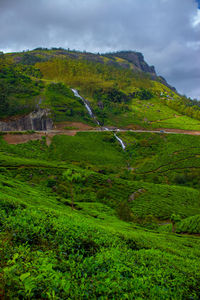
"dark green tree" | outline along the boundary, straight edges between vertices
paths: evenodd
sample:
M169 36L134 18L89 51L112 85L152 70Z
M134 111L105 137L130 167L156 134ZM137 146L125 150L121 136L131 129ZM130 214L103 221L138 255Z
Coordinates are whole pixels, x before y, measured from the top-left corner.
M170 218L170 220L172 224L172 232L174 233L176 230L176 224L181 221L181 219L179 215L173 214L172 214Z
M70 169L69 169L63 173L63 179L68 182L69 186L70 186L71 200L71 206L73 210L74 208L74 184L77 183L81 182L82 181L84 177L81 174Z
M7 90L4 84L2 84L4 83L0 81L0 116L2 116L6 114L6 112L8 112L9 105L7 99Z

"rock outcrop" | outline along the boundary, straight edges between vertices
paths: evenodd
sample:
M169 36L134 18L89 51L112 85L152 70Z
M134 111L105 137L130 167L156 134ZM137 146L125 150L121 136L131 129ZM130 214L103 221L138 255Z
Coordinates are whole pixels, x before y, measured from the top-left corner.
M24 131L29 130L42 131L51 130L53 127L53 122L49 115L50 111L47 109L39 109L36 111L32 112L29 114L25 116L21 117L17 117L4 121L0 121L0 131Z
M162 76L158 76L156 73L154 66L149 66L144 59L144 57L142 53L133 51L121 51L117 52L111 53L105 56L112 58L117 57L123 59L124 59L133 65L135 69L149 74L151 79L157 81L159 81L166 86L175 92L177 92L176 89L169 84L167 82ZM119 64L122 66L124 65L121 63L117 63Z
M124 59L134 65L136 68L137 69L143 72L152 74L152 75L156 76L156 74L154 66L150 66L145 62L143 54L139 52L131 51L118 51L120 52L116 52L105 55L108 57L116 57Z

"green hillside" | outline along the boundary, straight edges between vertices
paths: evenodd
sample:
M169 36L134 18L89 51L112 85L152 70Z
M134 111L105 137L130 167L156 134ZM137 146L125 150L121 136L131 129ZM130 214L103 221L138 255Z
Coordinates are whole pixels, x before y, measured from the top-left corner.
M189 217L183 220L177 224L176 232L181 233L196 234L200 234L200 216L198 215L194 215L196 216Z
M175 128L189 130L200 130L200 109L198 103L180 95L172 88L147 65L140 54L133 52L120 52L109 54L99 54L85 53L61 49L50 50L40 48L29 52L4 54L0 56L0 81L1 103L1 118L28 113L37 107L50 108L54 122L75 121L86 123L91 125L91 121L81 100L73 95L69 88L76 88L83 97L90 101L91 106L101 125L127 128Z
M130 51L102 54L96 54L59 49L47 49L39 48L32 51L0 55L0 125L21 120L30 112L47 109L54 124L53 130L40 131L28 130L11 132L1 131L0 136L0 299L181 299L200 299L200 250L199 227L200 205L200 139L198 135L180 134L183 130L200 131L199 104L180 95L160 77L156 75L154 67L148 66L140 53ZM149 132L135 132L128 129L142 129L151 130L158 129L157 133ZM93 112L92 118L88 113L84 104L86 98ZM76 96L70 88L75 88L84 99ZM165 128L172 128L174 133L169 133ZM127 129L121 131L116 128Z
M0 152L1 164L0 186L1 212L0 216L1 228L1 283L2 295L8 298L19 297L30 299L40 298L57 299L69 297L73 299L79 298L111 297L128 299L136 297L152 299L189 298L198 299L199 291L199 239L194 237L182 237L167 233L161 233L157 232L158 223L163 219L168 219L172 213L177 213L184 217L191 216L200 211L199 190L191 188L150 183L125 179L124 171L126 155L114 144L104 148L104 156L110 157L110 163L108 159L103 161L93 158L98 158L98 152L94 152L90 161L85 161L83 166L77 166L77 162L81 162L85 156L86 147L78 154L73 150L69 157L63 151L64 147L69 147L68 153L82 143L82 133L75 137L66 137L58 136L54 138L50 147L45 144L45 140L16 145L8 145L2 139ZM75 209L71 210L71 203L70 182L66 181L65 173L68 169L75 174L80 174L82 179L73 182L73 191L75 199ZM118 170L109 168L114 162L117 150L118 154ZM98 138L97 134L87 133L88 137L98 146L95 142ZM100 133L99 141L105 140L106 133ZM135 192L135 199L130 202L129 197ZM26 158L22 158L22 152ZM147 229L153 227L153 231ZM58 155L63 152L63 156Z

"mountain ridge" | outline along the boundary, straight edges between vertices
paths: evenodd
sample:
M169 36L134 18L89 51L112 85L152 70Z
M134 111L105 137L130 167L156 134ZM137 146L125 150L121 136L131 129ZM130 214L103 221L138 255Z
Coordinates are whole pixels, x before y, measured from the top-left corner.
M157 75L153 66L149 66L141 53L134 51L120 51L112 53L96 54L58 48L37 48L33 50L16 53L0 54L0 120L8 122L10 117L28 114L39 108L49 110L54 123L69 121L74 122L81 122L92 126L92 122L86 111L81 100L74 96L71 89L79 90L81 96L88 102L92 110L99 121L100 125L121 128L147 128L151 129L158 128L174 128L188 130L199 130L200 110L198 104L180 95L161 77Z
M159 80L165 85L171 89L175 90L175 88L168 84L166 80L161 76L157 76L154 66L149 66L144 59L144 55L140 52L129 50L123 50L114 52L104 53L98 54L100 53L94 53L83 51L84 52L73 50L67 50L63 48L52 48L53 51L56 51L56 55L62 55L74 59L79 59L79 58L98 63L105 63L104 58L110 58L106 63L109 65L118 66L124 68L131 68L136 71L140 71L151 75L151 80ZM18 63L22 61L24 64L28 58L27 53L32 53L35 57L35 62L38 61L37 55L41 55L41 51L51 51L51 49L39 47L27 52L25 50L25 59L16 56L14 60ZM21 52L17 52L11 55L15 56ZM120 58L125 61L119 61L115 58ZM39 61L46 60L44 59L49 59L47 55L47 57L40 60ZM52 58L51 56L50 54L50 58ZM33 62L34 64L34 59Z

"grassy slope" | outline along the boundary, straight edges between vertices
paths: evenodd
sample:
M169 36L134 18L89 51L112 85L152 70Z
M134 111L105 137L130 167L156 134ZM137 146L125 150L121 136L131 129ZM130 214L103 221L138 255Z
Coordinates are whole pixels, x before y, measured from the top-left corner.
M198 136L179 134L159 134L145 133L141 134L130 132L124 133L120 132L119 135L127 145L127 154L130 165L134 168L133 172L134 178L138 180L141 179L157 183L179 184L193 186L199 188L200 165L199 164L199 151L200 141Z
M3 275L1 279L2 295L9 298L18 297L35 299L39 297L51 299L57 299L69 297L76 299L101 297L132 298L138 297L152 299L189 298L198 299L199 289L198 283L200 278L199 269L199 239L175 236L169 234L146 231L136 226L118 220L113 210L104 205L96 203L85 203L79 211L73 211L47 189L40 190L37 186L33 187L28 182L21 185L20 181L1 175L1 208L0 212L2 229L0 234L1 244L1 262L0 267Z
M153 99L150 101L133 100L132 105L133 114L132 117L132 121L128 124L140 122L143 120L144 124L143 126L147 127L158 128L175 128L189 130L200 130L200 121L184 116L160 102L161 101L157 99Z
M64 191L63 186L62 174L64 170L73 167L80 173L79 168L86 168L90 174L86 176L87 179L83 185L77 185L77 201L82 202L101 202L113 208L117 208L119 204L124 201L128 203L135 219L151 215L161 219L168 219L172 213L179 213L182 217L191 216L199 212L200 207L199 198L199 191L193 188L198 188L198 173L190 174L190 180L183 181L184 178L177 176L184 176L184 169L179 170L184 167L182 159L185 158L185 169L187 172L187 163L197 168L196 152L193 158L193 152L198 150L199 137L189 136L188 139L183 135L170 135L123 133L118 133L128 145L126 152L122 151L120 146L116 140L110 132L101 133L80 133L73 137L69 136L55 136L50 147L46 147L45 140L39 141L32 141L28 143L19 145L8 145L2 139L1 146L1 168L7 167L16 176L34 183L43 182L47 185L46 181L53 179L57 194L70 199L70 194L68 189ZM173 171L167 171L162 174L158 172L147 171L149 167L159 169L160 164L169 163L169 156L172 160L171 163L174 167ZM127 166L128 161L134 167L138 168L129 172ZM129 198L135 192L134 200L128 202ZM170 155L175 152L182 157L177 159L176 156ZM171 180L174 186L168 185ZM178 161L176 166L173 158ZM194 148L189 148L192 142ZM183 146L188 150L182 151ZM23 155L26 159L19 158ZM189 157L187 151L191 151ZM40 159L40 167L37 166ZM20 165L25 166L20 169ZM174 185L179 183L179 187Z
M181 233L198 234L200 234L200 215L197 215L190 217L183 220L179 223L177 225L176 232Z
M22 107L21 112L25 111L23 107L28 105L28 111L42 98L42 106L47 106L51 108L54 121L77 121L86 123L91 125L91 121L88 117L87 111L79 99L74 98L73 95L67 96L62 94L58 91L49 91L49 84L61 82L65 83L67 86L79 89L80 93L89 100L98 118L102 121L102 114L104 124L119 127L125 127L129 125L133 127L138 126L146 128L174 128L190 130L200 130L200 122L170 108L166 104L161 98L160 94L163 93L163 100L168 95L176 101L180 100L179 96L168 88L159 82L150 80L149 75L135 71L133 73L132 66L128 69L107 64L109 59L105 57L79 53L75 53L76 59L70 57L70 53L59 51L38 51L40 50L27 53L18 53L11 55L5 55L8 66L20 58L22 64L16 65L15 68L29 77L37 95L36 97L29 95L29 104L23 101L27 98L27 94L15 96L12 92L14 99L13 103L17 103ZM153 98L149 100L142 100L134 98L124 105L117 103L113 104L112 100L110 100L111 107L105 106L103 111L99 110L94 94L100 89L104 92L114 88L126 95L138 91L142 88L149 90L154 94ZM43 75L41 88L34 87L34 82L38 84L38 78L34 76ZM85 59L85 56L93 58L90 62ZM14 115L15 111L11 110ZM120 60L117 57L116 61Z
M119 206L125 201L132 212L133 221L151 215L161 219L169 218L171 214L175 212L185 217L200 213L199 191L191 188L162 185L122 179L131 176L124 171L126 155L112 139L110 133L88 133L70 137L58 136L53 139L50 149L46 145L44 140L31 142L19 145L8 145L1 139L0 144L1 171L0 180L0 218L1 230L0 234L1 244L0 252L1 258L0 268L2 275L0 280L2 297L12 298L17 297L33 299L38 298L59 299L68 297L76 299L103 297L125 298L172 299L190 298L198 299L200 274L199 269L199 239L194 237L182 237L165 232L161 233L142 228L135 224L121 221L118 217ZM70 192L68 184L63 177L63 172L68 169L72 169L82 175L83 181L74 184L75 202L76 211L70 209ZM78 162L86 158L86 154L93 144L93 153L86 162L87 169L76 166ZM140 138L144 139L144 134L128 137L133 143ZM134 202L128 202L128 198L133 192L137 192ZM111 171L110 161L113 165L113 158L118 168ZM98 157L102 146L105 159ZM67 147L68 153L64 152ZM73 150L77 148L79 152ZM23 153L26 158L22 158Z
M118 133L128 147L123 151L111 132L100 133L80 133L73 137L67 136L55 136L49 148L44 139L19 145L9 145L0 137L0 286L0 298L47 299L93 299L98 298L135 299L199 299L200 263L199 238L170 234L157 228L159 220L167 220L174 213L187 218L180 223L180 232L193 232L198 220L196 214L200 214L199 174L199 137L192 136L138 133ZM48 84L54 81L62 81L71 86L80 88L81 92L90 99L94 108L96 104L92 96L93 89L103 85L105 89L114 85L114 78L118 78L124 93L132 92L141 86L148 88L160 90L161 85L143 77L126 78L122 80L121 71L109 74L104 66L97 71L91 80L95 70L92 64L81 63L71 63L75 70L66 76L66 62L56 61L52 63L39 62L44 73L45 67L48 74L42 94L44 98L43 104L49 104L55 98L66 110L69 104L81 111L80 103L71 95L63 96L63 88L56 92L49 89ZM131 99L131 111L118 115L111 114L109 118L115 125L126 126L134 115L134 121L136 125L149 126L146 121L152 121L151 125L160 127L171 122L172 127L182 128L187 118L175 116L176 112L159 103L158 99L146 100ZM63 174L67 169L81 175L81 179L72 185L75 201L75 210L71 210L71 188ZM188 118L188 123L185 128L190 129L193 119ZM57 113L60 109L55 101L52 106ZM76 117L82 121L85 116L77 113ZM54 51L46 51L46 55L55 55ZM69 89L64 89L64 93L68 93ZM121 220L130 220L133 222L125 222ZM130 80L134 83L131 87Z

